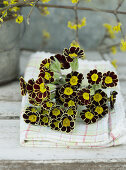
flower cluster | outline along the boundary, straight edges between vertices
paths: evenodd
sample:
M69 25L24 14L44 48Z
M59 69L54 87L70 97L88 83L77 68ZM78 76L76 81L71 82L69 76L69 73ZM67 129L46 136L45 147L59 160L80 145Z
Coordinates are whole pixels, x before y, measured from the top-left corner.
M17 24L18 22L19 24L23 22L23 20L24 20L22 15L20 15L19 10L20 12L20 8L17 6L15 6L13 7L8 10L3 11L1 15L1 19L0 17L1 22L3 22L3 20L10 16L12 16L12 17L17 19L15 20ZM9 0L3 0L3 2L2 2L4 7L7 7L11 5L15 5L20 1L18 0L13 0L7 1Z
M85 79L82 73L78 72L78 59L83 59L84 55L84 50L74 46L63 50L63 54L57 54L47 59L42 60L39 70L40 70L37 80L31 79L26 82L22 76L20 79L21 93L24 97L24 95L28 95L29 102L32 106L27 107L23 115L24 121L33 125L45 126L49 126L52 130L56 130L68 133L74 129L77 115L80 115L80 117L85 124L89 124L94 123L108 114L108 110L114 109L114 105L116 101L116 97L118 93L110 90L110 96L105 93L105 88L111 88L118 85L117 84L118 81L117 76L114 72L109 71L105 73L103 73L95 69L90 71ZM67 74L63 74L65 69L73 69ZM85 85L84 81L87 77L88 84Z
M75 30L77 30L77 28L80 29L85 26L86 26L86 18L85 17L83 18L82 19L78 24L73 23L70 21L68 21L68 28Z

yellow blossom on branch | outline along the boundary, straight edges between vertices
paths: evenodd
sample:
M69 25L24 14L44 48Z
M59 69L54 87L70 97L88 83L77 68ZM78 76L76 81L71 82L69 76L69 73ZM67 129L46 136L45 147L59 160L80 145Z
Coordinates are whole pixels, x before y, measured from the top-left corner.
M111 47L111 50L112 54L116 54L117 52L116 46L112 46L114 47Z
M6 17L7 15L7 10L3 11L2 12L2 17Z
M44 3L47 3L51 0L41 0L43 4Z
M2 17L1 19L0 17L0 23L4 22L3 21Z
M16 23L20 23L19 24L23 22L23 16L22 15L18 15L18 17L16 19Z
M77 3L79 1L77 0L71 0L72 3Z
M121 31L121 25L123 24L119 23L118 24L118 25L113 27L113 31L115 31L117 33Z
M120 50L124 52L126 51L126 41L123 39L122 38L120 45Z
M115 33L113 29L112 25L106 23L102 25L106 28L106 30L108 33L111 39L112 37L112 39L116 38Z
M86 26L86 18L84 17L78 25L73 23L70 21L68 21L68 28L72 29L77 30L77 28L81 29L82 27Z
M49 39L50 37L50 33L48 31L44 30L42 30L42 34L44 38Z
M111 61L111 63L117 70L118 65L117 67L117 60L115 59Z
M9 2L6 0L4 0L3 3L6 7L7 6L9 5Z
M45 7L41 9L42 11L41 10L41 15L42 15L46 16L50 14L50 12L49 12L47 7Z

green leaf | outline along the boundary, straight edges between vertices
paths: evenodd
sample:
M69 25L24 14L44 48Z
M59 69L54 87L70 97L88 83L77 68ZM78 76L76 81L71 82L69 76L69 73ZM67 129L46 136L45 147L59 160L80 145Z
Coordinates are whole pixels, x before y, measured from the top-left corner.
M61 75L60 73L54 72L54 79L59 79Z
M61 70L61 65L59 61L55 58L55 61L52 62L50 68L51 71L56 72L61 72L60 68Z
M51 91L56 89L56 85L52 84L48 84L49 90Z
M70 63L70 64L72 71L77 71L78 69L78 59L76 57L73 61L73 62Z

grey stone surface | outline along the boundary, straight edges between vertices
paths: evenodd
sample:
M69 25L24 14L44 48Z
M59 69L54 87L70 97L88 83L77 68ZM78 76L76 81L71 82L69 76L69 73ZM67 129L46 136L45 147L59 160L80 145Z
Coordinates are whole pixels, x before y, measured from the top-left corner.
M69 20L74 21L74 17L75 15L73 10L62 9L58 9L50 8L49 10L51 15L47 16L41 16L41 15L37 9L34 10L31 16L31 21L30 25L26 25L26 30L21 42L21 48L26 48L36 50L43 50L56 52L58 51L62 51L64 47L68 47L72 40L75 39L75 35L74 31L67 28L67 23ZM114 16L110 14L96 12L86 11L80 11L78 12L80 20L84 17L88 18L87 19L87 26L83 28L79 31L79 39L81 44L85 49L96 48L98 45L104 34L105 30L102 26L104 22L107 22L112 24L116 24L116 21ZM117 0L92 0L92 2L86 2L86 0L80 0L80 6L84 6L97 8L110 9L115 9L117 5ZM47 45L45 47L43 44L42 30L43 30L46 29L51 35L51 39L47 41ZM71 1L69 0L51 0L49 4L66 5L72 5ZM30 9L28 9L24 8L22 12L25 17L28 13ZM122 8L122 10L126 10L126 2L125 2ZM122 17L123 23L125 23L125 16Z
M20 31L20 25L15 23L15 22L16 21L11 19L10 21L6 22L1 26L0 31L0 84L11 80L16 78L18 76L19 68L19 53L20 55L19 49Z

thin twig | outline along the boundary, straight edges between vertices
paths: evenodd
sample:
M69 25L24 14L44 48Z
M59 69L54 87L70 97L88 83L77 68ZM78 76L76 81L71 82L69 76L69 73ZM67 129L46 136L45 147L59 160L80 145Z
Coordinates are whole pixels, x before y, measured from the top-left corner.
M75 5L75 19L77 28L76 29L76 41L79 42L79 38L78 29L78 14L77 9L79 2L79 0Z
M30 24L30 17L32 13L34 8L39 1L40 0L36 0L30 10L29 14L27 16L27 24Z
M118 10L122 5L124 1L125 0L118 0L118 5L116 9L117 12Z
M100 9L96 8L81 7L77 7L77 10L83 10L95 12L103 12L108 13L115 14L115 10ZM71 6L59 5L46 4L42 4L38 3L40 4L36 4L36 7L41 6L41 7L56 8L70 9L73 10L75 9L75 6ZM30 2L34 1L33 0L29 0L26 5L26 2L19 2L15 4L12 4L8 6L1 9L0 8L0 13L5 10L8 9L18 6L16 7L23 7L30 6ZM117 11L117 14L123 14L121 15L125 14L126 16L126 11Z

